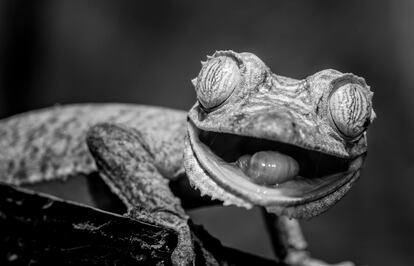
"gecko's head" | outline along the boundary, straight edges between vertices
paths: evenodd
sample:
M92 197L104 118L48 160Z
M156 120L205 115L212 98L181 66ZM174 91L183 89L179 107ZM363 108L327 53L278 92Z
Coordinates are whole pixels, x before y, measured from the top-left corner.
M186 151L186 170L192 184L203 193L222 200L226 204L232 204L248 207L255 205L264 206L269 212L299 218L312 217L326 210L340 199L348 191L359 176L367 150L366 129L375 117L372 107L372 93L363 79L351 74L346 74L333 70L323 70L303 80L296 80L275 75L259 58L250 53L236 53L232 51L219 51L202 63L202 68L197 78L193 80L198 100L188 114L188 135Z

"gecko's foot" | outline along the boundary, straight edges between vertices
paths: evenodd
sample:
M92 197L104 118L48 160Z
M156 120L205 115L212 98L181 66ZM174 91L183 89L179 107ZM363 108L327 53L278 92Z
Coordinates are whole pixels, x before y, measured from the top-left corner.
M311 257L308 252L304 251L300 251L296 252L293 252L289 254L285 260L285 263L290 266L355 266L355 264L349 261L332 264L324 262L324 261L317 259Z
M297 265L298 266L355 266L355 264L351 262L343 262L332 264L327 263L320 260L315 259L311 258L310 258L305 261L304 261L300 264L295 264L295 266Z

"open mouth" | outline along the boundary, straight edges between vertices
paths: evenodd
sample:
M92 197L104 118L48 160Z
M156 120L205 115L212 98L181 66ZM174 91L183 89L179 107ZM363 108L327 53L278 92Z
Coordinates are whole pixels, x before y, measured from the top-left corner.
M351 159L338 157L321 152L306 149L290 144L247 136L201 130L190 122L189 129L190 142L195 156L200 164L219 185L230 190L243 198L255 198L255 204L268 205L274 203L293 203L297 204L318 199L335 191L346 183L357 177L356 173L362 167L363 155Z

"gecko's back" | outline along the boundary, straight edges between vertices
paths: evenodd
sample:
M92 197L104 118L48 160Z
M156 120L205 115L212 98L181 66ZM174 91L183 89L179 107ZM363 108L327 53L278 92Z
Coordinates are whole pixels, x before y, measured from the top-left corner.
M95 164L86 144L86 131L95 124L105 122L122 124L136 130L146 143L151 143L149 149L153 151L156 157L156 151L175 148L179 149L185 133L185 113L181 111L140 105L116 104L76 104L78 105L59 106L23 113L0 121L0 181L16 185L32 183L61 178L81 173L88 174L96 170Z

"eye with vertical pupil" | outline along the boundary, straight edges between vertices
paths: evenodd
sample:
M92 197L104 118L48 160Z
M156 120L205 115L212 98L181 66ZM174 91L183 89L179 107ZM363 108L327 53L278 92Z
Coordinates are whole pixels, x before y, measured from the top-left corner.
M330 115L334 124L333 126L346 138L350 139L354 139L364 132L370 122L370 118L372 110L371 104L361 86L357 84L349 83L342 86L335 90L331 96L329 102L329 109Z
M241 77L241 74L238 65L235 60L227 56L219 56L210 59L204 64L198 76L196 83L196 92L198 100L204 108L208 110L218 106L224 102L231 94L239 82Z

